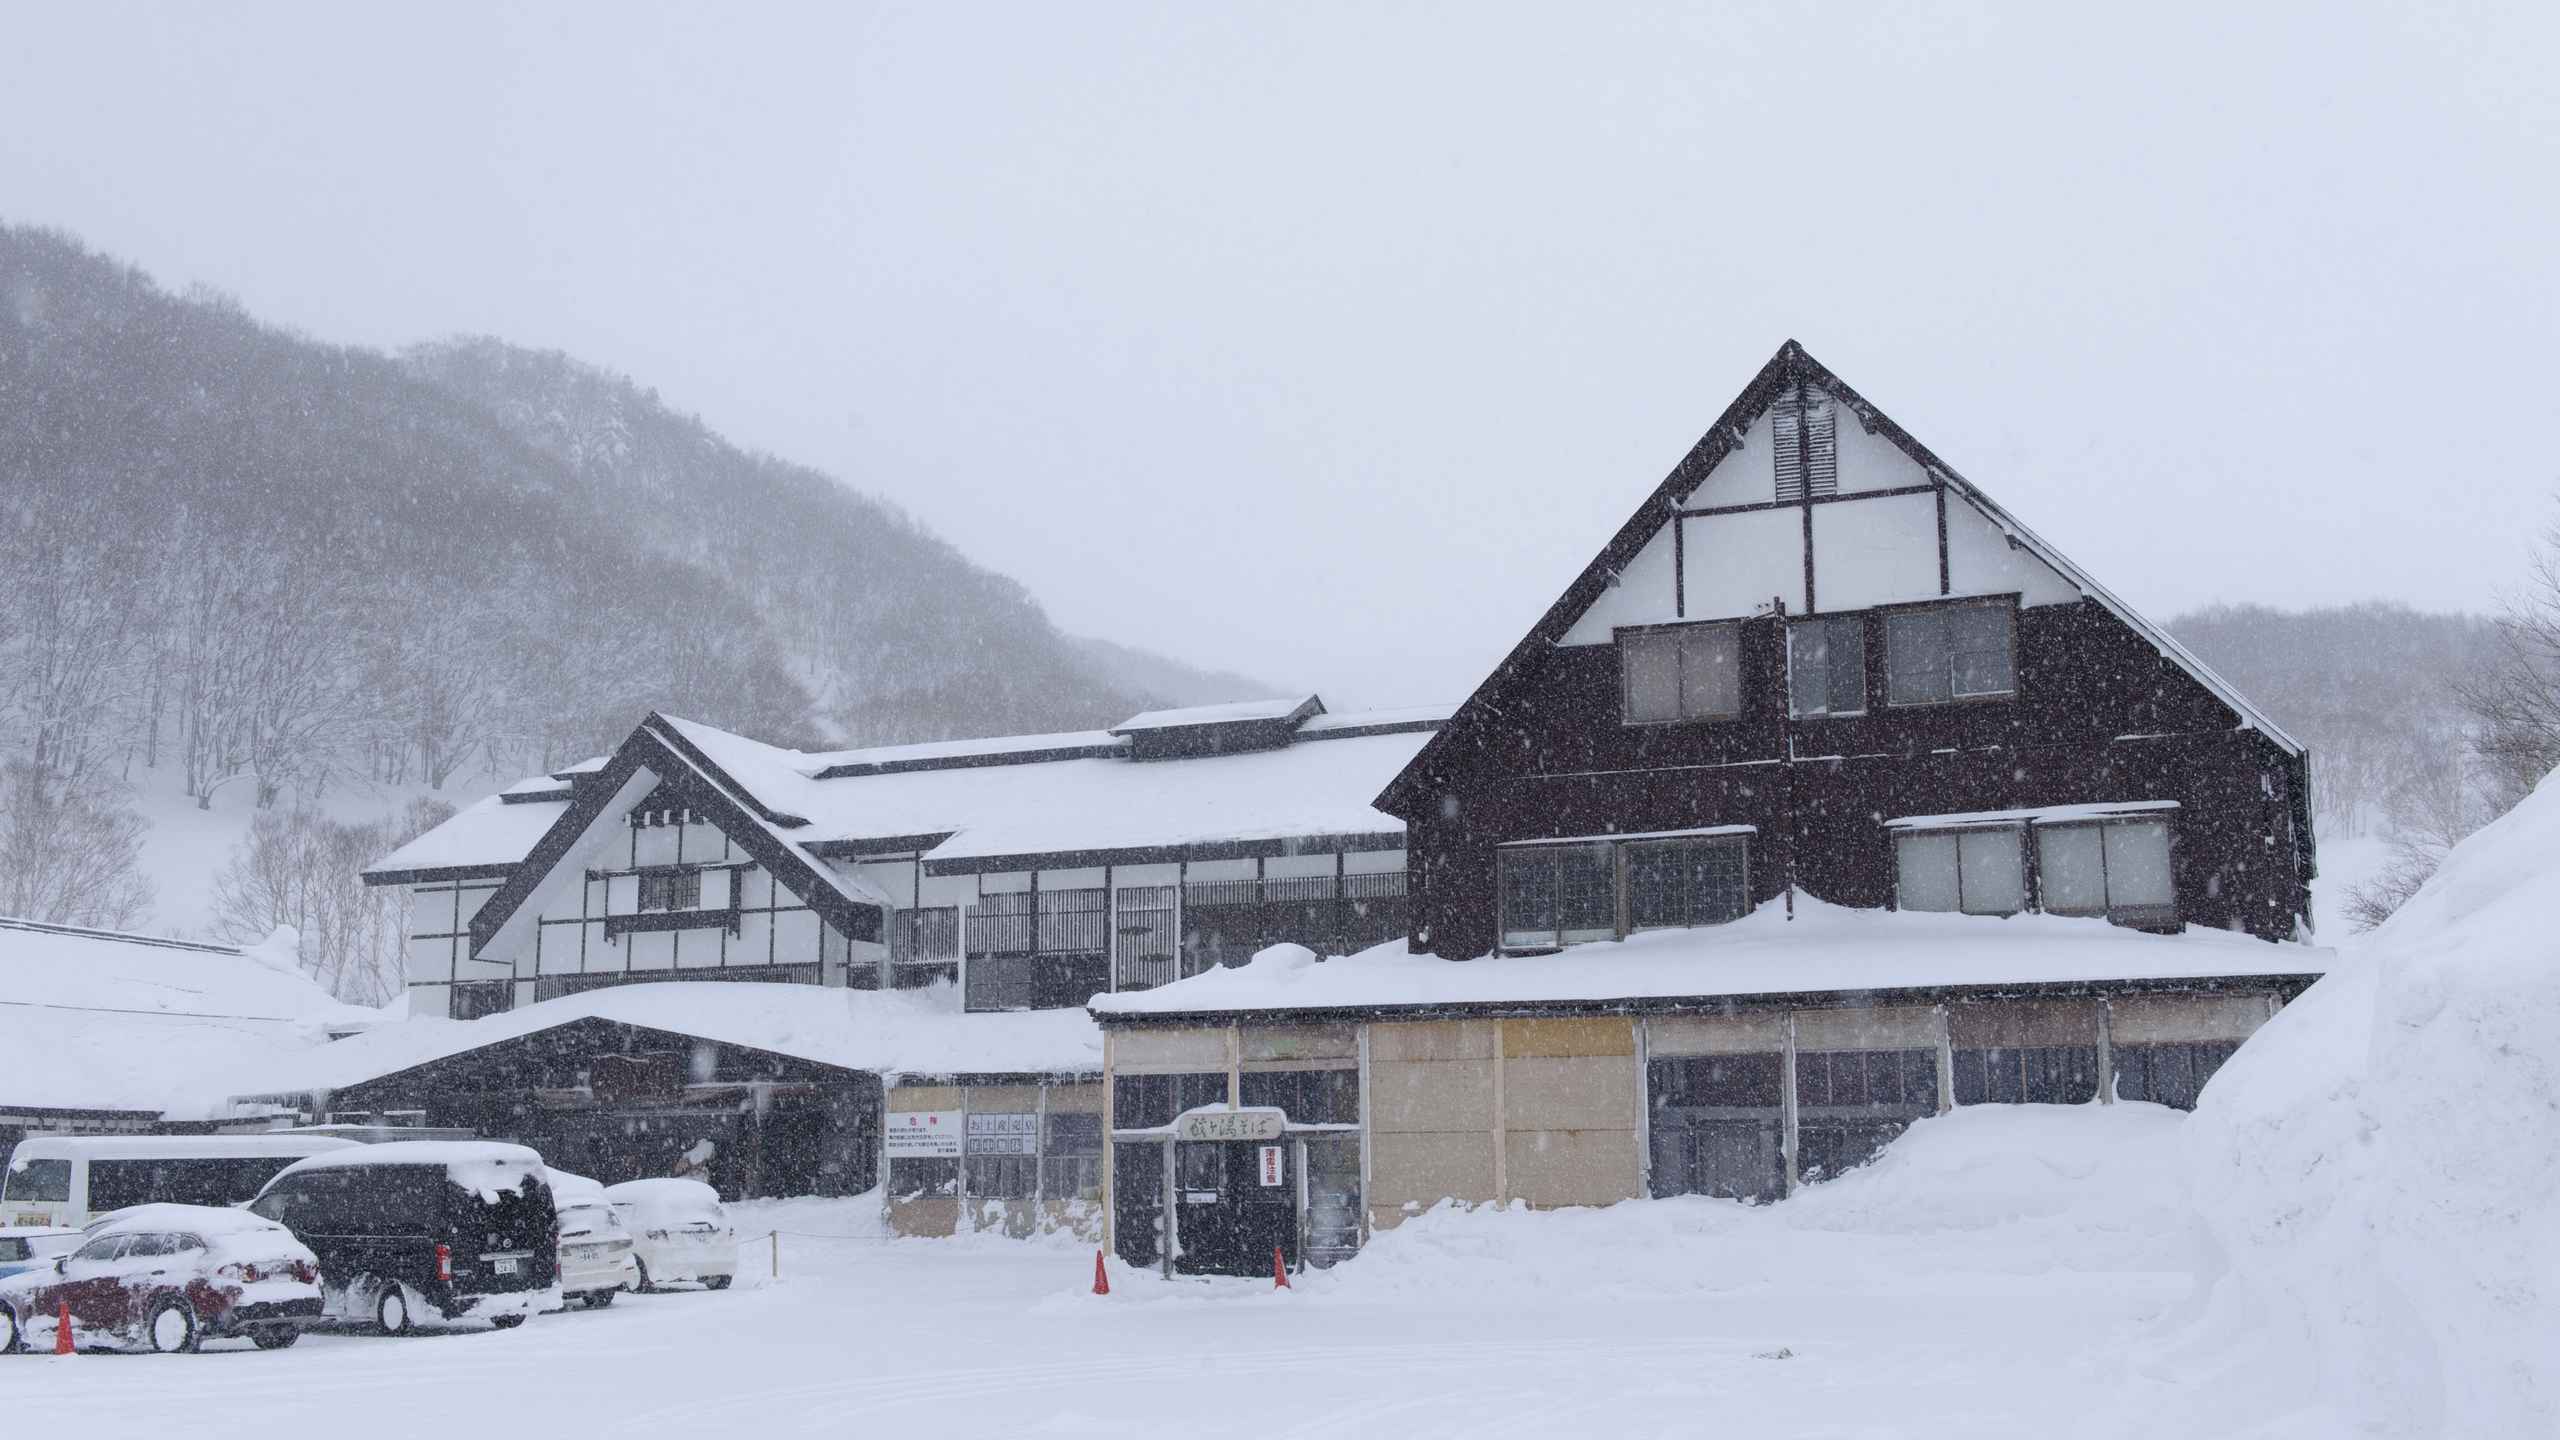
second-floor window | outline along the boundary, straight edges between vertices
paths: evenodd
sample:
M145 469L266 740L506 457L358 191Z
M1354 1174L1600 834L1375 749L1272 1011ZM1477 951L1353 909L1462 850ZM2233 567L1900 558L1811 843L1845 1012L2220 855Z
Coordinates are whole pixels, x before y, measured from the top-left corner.
M2021 828L2015 825L1960 830L1911 832L1897 836L1897 907L1904 910L1997 915L2013 914L2026 908Z
M1655 724L1687 720L1735 718L1740 712L1740 625L1719 623L1625 632L1619 642L1623 675L1623 712L1628 724Z
M702 877L699 870L645 871L638 876L638 907L642 912L696 909L701 905Z
M1862 714L1867 708L1865 617L1861 613L1795 620L1788 625L1790 712L1797 718Z
M2006 599L1953 603L1889 612L1884 619L1889 703L1897 706L1939 704L2012 695L2015 691L2014 608Z

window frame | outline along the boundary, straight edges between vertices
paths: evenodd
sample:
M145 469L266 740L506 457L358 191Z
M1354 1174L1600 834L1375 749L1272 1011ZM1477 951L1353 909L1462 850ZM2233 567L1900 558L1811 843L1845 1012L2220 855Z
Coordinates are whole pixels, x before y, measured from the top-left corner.
M2095 918L2130 928L2177 925L2181 922L2182 908L2178 897L2176 864L2177 826L2157 812L2036 825L2037 865L2034 902L2038 912L2073 918ZM2085 830L2098 834L2099 883L2107 892L2103 908L2056 910L2047 903L2042 848L2045 833ZM2147 827L2159 828L2163 841L2163 860L2168 872L2170 899L2164 904L2118 904L2109 875L2107 832L2116 828Z
M1748 707L1743 682L1743 643L1746 633L1744 622L1735 618L1617 628L1613 637L1620 665L1620 709L1622 725L1637 727L1729 722L1740 719ZM1728 632L1732 644L1733 700L1731 710L1691 712L1685 658L1689 639L1702 639L1716 631ZM1639 719L1634 716L1632 647L1668 642L1672 649L1675 674L1675 714L1665 717Z
M1872 713L1875 702L1868 661L1867 611L1856 611L1798 616L1786 621L1783 634L1786 652L1786 701L1790 720L1854 719ZM1808 710L1798 708L1796 688L1797 672L1796 634L1801 626L1823 626L1824 664L1824 709ZM1834 668L1831 663L1833 631L1846 630L1856 633L1858 649L1858 707L1846 710L1829 708L1833 695Z
M1948 826L1929 828L1906 827L1889 832L1894 846L1894 910L1917 914L1949 914L1998 918L2042 911L2040 877L2029 876L2030 831L2037 828L2022 820L2013 823ZM2003 830L2011 832L2018 843L2018 908L2007 910L1973 910L1965 907L1965 870L1963 838L1968 834ZM1954 841L1956 906L1949 910L1915 910L1903 904L1902 845L1908 840L1938 837Z
M636 913L682 913L702 909L702 868L689 866L649 867L637 872ZM678 891L687 892L683 904L674 903ZM653 903L653 885L660 890Z
M2013 702L2020 694L2018 627L2018 595L2012 594L1963 597L1878 607L1877 613L1883 617L1884 662L1884 708L1896 710L1907 710ZM2008 688L2001 691L1958 694L1954 681L1954 663L1957 652L1950 641L1945 652L1949 691L1947 699L1898 699L1894 693L1893 629L1895 619L1924 615L1934 616L1946 627L1953 612L1967 608L2001 609L2006 617Z
M1625 939L1632 934L1668 929L1710 928L1746 917L1752 909L1751 830L1704 834L1638 833L1625 836L1507 842L1495 848L1496 882L1494 889L1496 954L1550 954L1573 945ZM1732 918L1698 925L1633 925L1628 857L1631 850L1640 846L1666 846L1683 844L1730 846L1741 851L1741 908ZM1562 897L1561 856L1566 852L1607 848L1611 906L1611 933L1602 935L1571 931L1582 938L1566 939ZM1546 857L1556 857L1555 924L1549 929L1550 941L1515 942L1509 913L1510 875L1515 865Z

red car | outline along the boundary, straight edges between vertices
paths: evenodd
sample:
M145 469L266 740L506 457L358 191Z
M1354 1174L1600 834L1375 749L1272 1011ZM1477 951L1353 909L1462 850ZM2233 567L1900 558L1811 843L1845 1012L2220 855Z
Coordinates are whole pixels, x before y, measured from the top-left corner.
M0 1354L53 1348L63 1307L68 1307L76 1347L144 1349L166 1353L192 1352L208 1339L244 1337L262 1349L281 1349L294 1343L323 1310L316 1259L284 1226L240 1209L153 1203L117 1212L92 1223L77 1251L0 1280Z

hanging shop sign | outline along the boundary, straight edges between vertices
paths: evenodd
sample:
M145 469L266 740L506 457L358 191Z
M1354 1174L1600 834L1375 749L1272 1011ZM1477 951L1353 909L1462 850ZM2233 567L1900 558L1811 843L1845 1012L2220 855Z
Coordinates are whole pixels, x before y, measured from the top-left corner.
M1259 1174L1261 1187L1278 1188L1283 1182L1283 1148L1278 1145L1264 1145L1259 1148Z
M885 1118L884 1149L889 1158L956 1158L963 1154L964 1120L961 1110L890 1112Z
M1033 1156L1037 1154L1039 1116L1035 1113L972 1113L967 1116L966 1153L972 1156Z
M1278 1140L1285 1133L1286 1119L1284 1112L1276 1108L1216 1109L1190 1112L1177 1118L1176 1139L1184 1141L1246 1141L1257 1142Z

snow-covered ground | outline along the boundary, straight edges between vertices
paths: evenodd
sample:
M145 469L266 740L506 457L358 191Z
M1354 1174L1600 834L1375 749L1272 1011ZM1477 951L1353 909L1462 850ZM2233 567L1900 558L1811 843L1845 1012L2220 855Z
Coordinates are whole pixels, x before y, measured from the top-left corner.
M2002 1437L2144 1433L2134 1356L2195 1295L2200 1249L2175 1162L2184 1118L2153 1106L1983 1108L1924 1123L1875 1166L1783 1206L1680 1200L1556 1214L1432 1212L1383 1237L1356 1262L1277 1293L1266 1281L1167 1281L1112 1264L1113 1294L1089 1294L1093 1254L1070 1241L882 1240L874 1200L738 1206L741 1231L781 1230L782 1279L767 1279L768 1241L750 1240L738 1290L627 1297L607 1311L543 1316L521 1331L406 1340L320 1334L279 1355L233 1347L191 1358L0 1359L11 1422L30 1433L324 1436L798 1435L1549 1435L1582 1433Z

